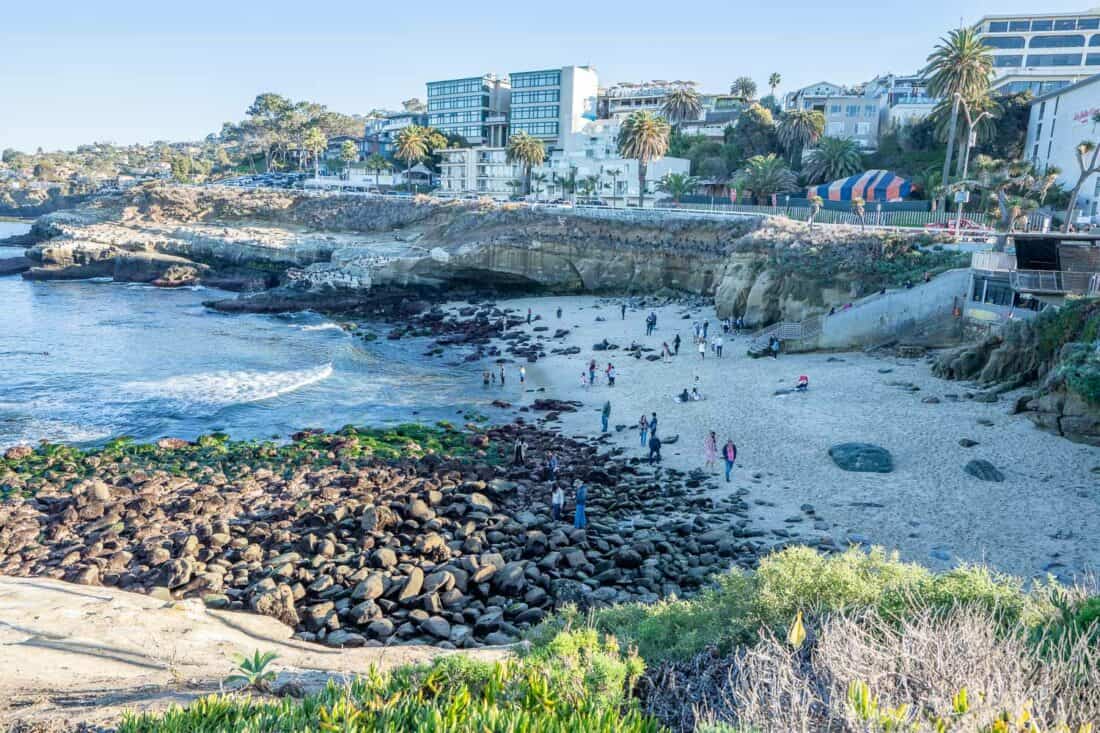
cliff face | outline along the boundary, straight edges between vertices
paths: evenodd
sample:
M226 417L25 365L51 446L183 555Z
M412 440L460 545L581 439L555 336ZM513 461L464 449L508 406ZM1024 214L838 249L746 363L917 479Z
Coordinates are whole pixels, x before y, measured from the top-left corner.
M917 250L914 237L884 238L852 228L807 229L804 225L745 216L696 217L646 211L552 209L465 201L443 203L422 197L417 200L157 185L94 201L78 209L46 215L35 224L35 236L45 239L27 253L36 264L27 277L86 277L92 267L97 273L124 277L129 268L114 267L115 260L131 260L138 254L181 258L197 265L196 277L216 278L227 270L265 273L283 284L278 289L236 305L232 309L309 306L311 300L363 301L374 289L517 288L560 292L645 293L672 290L714 297L719 317L744 315L749 325L806 317L876 288L897 274L879 265L922 256L936 267L942 257ZM157 281L158 256L148 256L140 276ZM167 259L160 263L165 270L181 263Z

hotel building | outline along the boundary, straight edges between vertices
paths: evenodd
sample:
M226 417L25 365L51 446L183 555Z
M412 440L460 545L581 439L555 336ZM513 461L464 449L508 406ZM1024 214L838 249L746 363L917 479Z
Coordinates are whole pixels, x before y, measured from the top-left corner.
M1003 15L991 15L981 18L974 26L984 44L993 49L995 79L993 85L998 92L1008 94L1030 91L1035 97L1052 92L1100 72L1100 8L1077 13L1058 13Z

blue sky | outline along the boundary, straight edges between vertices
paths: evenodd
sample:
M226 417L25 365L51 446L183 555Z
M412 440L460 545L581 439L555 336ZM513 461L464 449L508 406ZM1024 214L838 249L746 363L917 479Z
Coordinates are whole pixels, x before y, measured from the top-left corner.
M781 3L703 0L687 3L546 1L502 3L367 0L363 2L166 2L26 0L8 5L0 16L0 147L58 149L98 140L121 143L197 139L240 117L257 92L274 91L296 99L311 99L343 112L365 112L374 107L397 107L402 99L424 95L425 80L576 64L595 65L603 84L656 78L699 80L704 90L723 91L736 76L749 75L764 89L770 71L783 75L781 91L825 79L847 84L865 80L880 72L910 73L918 69L938 37L963 19L970 23L986 13L1038 12L1035 0L938 0L869 2L789 0ZM1084 11L1090 0L1051 0L1041 6L1045 12ZM475 11L489 5L495 13Z

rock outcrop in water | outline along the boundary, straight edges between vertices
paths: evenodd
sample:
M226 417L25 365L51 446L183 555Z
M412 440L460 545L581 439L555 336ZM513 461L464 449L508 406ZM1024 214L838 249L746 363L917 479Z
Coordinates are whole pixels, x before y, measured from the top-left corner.
M208 281L234 271L259 275L263 285L279 282L274 290L214 306L230 310L283 310L308 307L343 308L399 293L420 295L452 289L494 289L587 293L648 293L677 291L713 297L719 316L744 315L749 325L798 318L841 304L890 282L898 263L910 263L916 274L956 264L949 255L916 248L920 235L877 235L850 228L819 228L811 233L803 224L745 216L680 217L668 212L531 207L483 202L390 198L154 185L96 201L79 209L47 215L35 224L34 235L43 240L27 253L36 263L27 278L107 276L161 281L169 268L183 263L151 256L138 268L126 263L137 254L179 257L206 268L195 276Z

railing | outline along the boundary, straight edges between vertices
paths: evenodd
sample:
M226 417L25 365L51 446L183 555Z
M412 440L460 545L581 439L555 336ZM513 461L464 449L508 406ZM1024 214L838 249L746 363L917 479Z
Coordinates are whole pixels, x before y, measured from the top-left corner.
M971 264L971 268L993 272L1006 272L1014 270L1016 263L1015 256L1004 252L976 252L972 254Z
M1098 273L1085 272L1030 270L1015 270L1010 272L1010 283L1014 290L1048 293L1091 293L1094 286L1098 284Z
M1091 297L1100 297L1100 273L1098 273L1093 275L1091 279L1090 279L1088 295Z
M781 341L802 341L815 337L821 333L823 320L823 316L812 316L799 322L780 322L771 325L754 333L749 349L753 353L762 353L766 351L771 339L776 337Z

